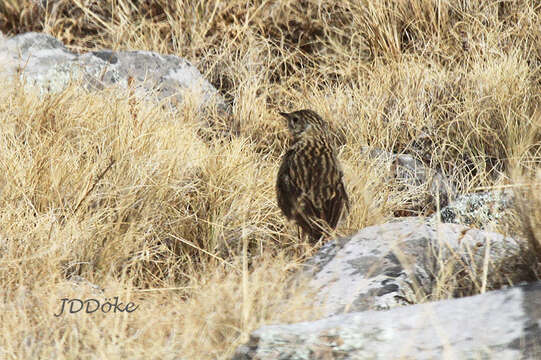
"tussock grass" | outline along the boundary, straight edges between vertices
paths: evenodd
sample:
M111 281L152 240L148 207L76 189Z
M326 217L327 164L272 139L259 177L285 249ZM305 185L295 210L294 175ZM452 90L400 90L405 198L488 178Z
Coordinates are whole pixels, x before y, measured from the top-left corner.
M339 226L335 235L349 235L364 227L386 221L416 194L402 194L388 182L388 169L361 154L364 147L410 153L451 178L460 192L527 184L511 175L514 170L531 173L539 168L541 141L539 106L541 95L541 6L528 0L510 2L380 1L181 1L132 2L124 0L94 2L57 0L44 9L35 2L5 2L0 5L0 31L10 34L32 30L50 32L75 52L104 48L150 50L182 56L192 61L221 92L231 107L231 115L198 111L189 99L176 110L132 98L129 92L112 89L88 94L73 86L57 94L44 95L24 92L19 82L6 82L0 97L0 280L3 290L0 317L3 328L0 346L8 358L62 357L83 358L169 358L175 354L189 358L227 358L249 332L264 323L307 319L313 314L308 297L292 288L286 278L314 249L297 241L295 228L285 222L275 203L274 182L279 159L287 144L286 128L276 112L310 107L330 121L339 138L346 141L339 152L352 205L350 214ZM117 297L140 304L135 314L76 314L54 319L62 297ZM539 239L536 192L526 198L528 216L510 218L501 230L521 228L532 245ZM440 294L454 294L457 284L442 273ZM484 292L482 270L469 292ZM73 284L80 277L105 289L103 294L90 286Z

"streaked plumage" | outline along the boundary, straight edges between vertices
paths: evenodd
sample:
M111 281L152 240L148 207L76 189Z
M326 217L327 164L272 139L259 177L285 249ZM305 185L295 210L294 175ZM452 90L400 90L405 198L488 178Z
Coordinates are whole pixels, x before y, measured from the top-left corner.
M290 147L282 159L282 163L278 172L276 188L278 205L287 218L294 221L312 241L316 241L324 235L327 228L335 229L345 207L349 207L349 201L343 181L343 173L337 157L333 139L328 124L312 110L301 110L290 113L279 113L286 118L291 137Z

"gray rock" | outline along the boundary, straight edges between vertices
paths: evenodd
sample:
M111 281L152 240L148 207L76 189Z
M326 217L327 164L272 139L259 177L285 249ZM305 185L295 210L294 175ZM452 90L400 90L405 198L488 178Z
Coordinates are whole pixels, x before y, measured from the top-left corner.
M175 105L182 102L188 92L193 93L198 106L206 106L215 101L220 109L225 111L226 107L222 98L211 84L203 78L199 71L187 60L171 55L166 55L145 51L116 51L105 50L78 55L67 50L61 42L49 35L41 33L25 33L0 42L0 72L8 77L23 76L26 86L36 86L42 93L63 91L71 82L80 81L86 89L101 89L114 84L126 89L132 77L135 94L141 97L153 97L157 101L168 99Z
M315 301L321 308L324 317L347 312L377 309L382 310L413 302L418 295L431 296L440 271L453 269L454 273L464 273L466 278L478 279L482 277L483 271L487 271L485 285L488 289L498 283L500 271L496 271L502 263L512 264L511 259L521 250L518 244L513 238L507 238L500 234L473 229L454 224L432 224L419 218L402 218L393 222L366 228L352 237L340 239L325 244L316 255L307 264L307 268L302 275L311 279L308 284L316 290Z
M482 229L489 223L497 222L508 216L507 212L514 207L514 195L512 191L508 189L504 191L497 191L476 193L460 195L447 206L440 211L440 218L442 222L459 224L472 225ZM438 214L434 214L431 218L435 219Z
M371 311L339 315L317 321L283 325L267 325L252 333L247 344L238 348L233 359L238 360L256 359L260 360L273 359L477 359L541 359L541 282L487 293L481 295L398 308L383 312Z

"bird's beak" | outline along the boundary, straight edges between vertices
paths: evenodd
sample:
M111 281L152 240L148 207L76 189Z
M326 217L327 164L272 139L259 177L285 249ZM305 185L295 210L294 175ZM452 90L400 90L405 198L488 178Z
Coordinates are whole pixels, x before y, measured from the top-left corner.
M287 119L289 118L289 113L281 112L279 112L280 115Z

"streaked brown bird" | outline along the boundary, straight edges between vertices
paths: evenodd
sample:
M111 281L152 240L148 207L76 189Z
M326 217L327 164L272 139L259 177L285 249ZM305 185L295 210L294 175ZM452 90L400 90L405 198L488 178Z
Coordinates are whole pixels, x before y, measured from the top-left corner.
M336 155L335 143L329 124L312 110L301 110L289 113L280 113L287 121L287 125L291 136L289 148L283 158L278 172L276 187L278 205L286 217L290 220L294 220L311 242L316 242L331 229L335 229L345 207L349 208L349 202L343 179L343 173Z

